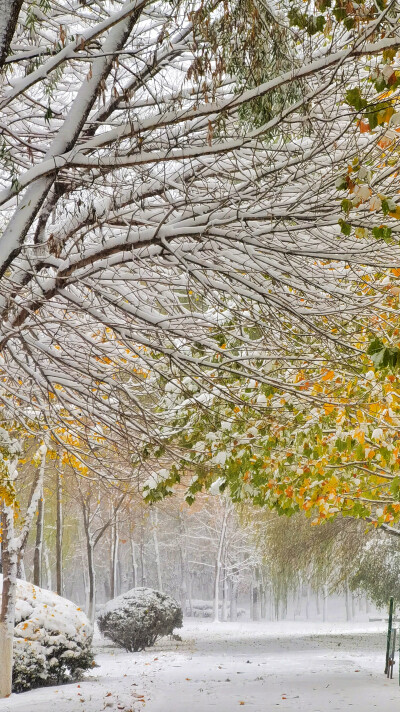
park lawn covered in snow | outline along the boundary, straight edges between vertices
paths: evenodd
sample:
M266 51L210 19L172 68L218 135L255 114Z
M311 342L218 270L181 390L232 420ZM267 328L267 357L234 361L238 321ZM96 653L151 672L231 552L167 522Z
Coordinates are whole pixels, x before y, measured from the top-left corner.
M106 710L161 712L206 712L212 710L227 712L241 708L262 712L279 709L302 712L322 712L353 709L358 712L394 712L400 705L400 689L396 680L387 680L383 674L385 647L385 623L320 623L304 622L220 623L186 620L181 632L182 642L164 638L152 649L139 653L126 653L97 638L97 666L82 683L38 689L0 701L0 712L100 712Z

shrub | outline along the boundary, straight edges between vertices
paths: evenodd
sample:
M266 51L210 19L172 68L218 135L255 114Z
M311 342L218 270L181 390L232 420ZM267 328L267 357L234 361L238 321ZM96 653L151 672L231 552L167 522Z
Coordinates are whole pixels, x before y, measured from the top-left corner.
M24 581L17 582L16 622L14 637L13 691L20 692L35 687L62 683L80 679L83 671L93 666L93 658L91 647L92 635L90 625L84 613L73 603L49 591L42 589Z
M174 629L182 627L182 611L178 603L171 597L150 588L135 588L108 602L99 614L98 621L100 631L118 645L130 652L139 651L154 644L159 637L172 634Z

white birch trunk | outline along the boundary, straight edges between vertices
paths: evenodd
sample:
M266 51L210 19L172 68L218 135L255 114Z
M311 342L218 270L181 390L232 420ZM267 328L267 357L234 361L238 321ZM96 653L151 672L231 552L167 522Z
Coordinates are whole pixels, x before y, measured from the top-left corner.
M93 541L91 536L88 531L87 538L87 546L88 568L89 587L88 588L88 617L90 622L92 626L94 626L95 616L96 594L96 576L94 564L94 550Z
M187 554L187 550L185 544L185 538L186 534L184 520L180 511L178 515L179 519L179 546L181 570L180 591L180 599L183 612L186 616L187 608L188 582L188 577L187 573L188 569Z
M3 505L1 518L2 528L2 563L3 579L0 621L0 698L11 696L12 688L13 644L17 581L17 552L14 534L14 510L12 505Z
M56 585L57 593L62 596L63 594L63 567L62 556L63 534L62 494L62 477L59 468L57 470L57 482L56 486L57 494L57 500L56 531Z
M43 539L44 517L44 502L43 485L42 487L38 502L38 510L36 530L36 535L34 555L34 566L33 583L38 586L42 586L42 561Z
M49 559L49 554L48 549L46 544L44 543L43 549L43 553L44 565L46 576L46 586L47 590L51 591L52 589L52 580L51 569Z
M133 588L137 587L138 583L138 568L136 556L136 552L135 543L133 539L131 539L131 558L132 562L133 580Z
M111 540L111 584L110 588L111 592L111 599L115 598L117 594L117 579L118 557L118 545L119 541L118 528L118 523L117 514L115 511L114 506L112 509Z
M2 540L1 544L2 558L2 593L0 615L0 698L8 697L12 691L13 645L13 639L15 623L15 610L16 602L19 541L15 536L14 529L14 505L3 502L1 513ZM17 478L17 465L20 452L20 443L11 437L8 432L2 429L2 454L7 456L5 462L5 467L0 474L5 477L12 482Z
M225 622L227 621L227 617L228 589L228 583L226 575L226 571L224 570L223 582L222 591L223 597L222 601L221 620Z
M214 594L213 612L214 616L214 621L218 623L219 617L219 591L221 575L222 561L222 553L225 539L227 520L229 511L227 503L225 503L224 513L222 525L220 535L217 554L215 565Z
M158 536L158 514L157 510L152 510L151 514L152 524L152 530L154 546L155 554L155 559L157 576L157 580L158 590L162 592L162 579L161 568L159 547Z
M24 557L25 549L28 539L34 517L37 510L39 510L38 519L38 526L43 528L44 501L43 500L43 486L49 438L48 432L34 457L40 457L40 464L32 487L29 504L25 517L22 528L16 541L16 548L18 552L18 577L25 580ZM37 541L39 535L37 530Z
M145 564L144 539L144 526L142 522L140 529L140 553L141 575L141 587L145 587L147 583L146 569Z

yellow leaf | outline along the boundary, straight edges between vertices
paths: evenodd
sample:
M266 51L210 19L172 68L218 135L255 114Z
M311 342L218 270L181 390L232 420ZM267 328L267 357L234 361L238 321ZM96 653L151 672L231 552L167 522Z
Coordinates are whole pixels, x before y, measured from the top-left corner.
M327 381L332 380L334 376L334 372L331 370L329 370L324 373L322 377L322 381Z

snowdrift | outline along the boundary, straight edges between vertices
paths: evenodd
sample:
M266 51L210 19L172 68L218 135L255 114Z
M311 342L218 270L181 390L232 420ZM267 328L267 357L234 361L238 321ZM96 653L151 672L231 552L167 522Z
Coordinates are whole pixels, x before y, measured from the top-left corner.
M87 617L74 603L52 592L42 589L22 580L17 582L16 622L14 636L13 690L17 692L40 686L62 683L80 679L82 672L93 666L93 657L91 649L92 631ZM0 598L1 600L2 578L0 574Z

